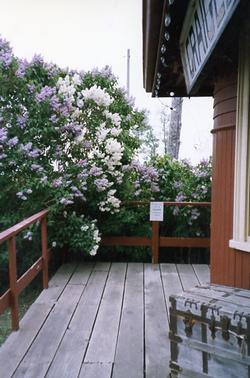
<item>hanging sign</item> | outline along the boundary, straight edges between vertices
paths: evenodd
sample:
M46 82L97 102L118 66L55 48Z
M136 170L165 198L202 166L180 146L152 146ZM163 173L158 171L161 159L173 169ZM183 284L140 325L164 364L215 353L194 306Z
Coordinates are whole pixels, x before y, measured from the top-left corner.
M150 202L150 221L163 221L164 215L164 203L162 202Z
M192 0L187 11L182 30L180 40L180 45L181 55L187 89L189 94L200 75L204 66L208 60L217 43L240 1L241 0Z

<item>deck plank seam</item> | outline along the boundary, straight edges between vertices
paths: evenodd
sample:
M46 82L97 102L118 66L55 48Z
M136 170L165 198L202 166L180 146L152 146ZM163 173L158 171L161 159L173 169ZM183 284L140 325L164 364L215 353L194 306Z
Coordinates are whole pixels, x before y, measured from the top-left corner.
M28 353L40 333L52 312L65 290L68 285L69 282L77 267L76 263L69 278L64 284L62 290L57 298L51 305L51 307L43 322L42 322L40 327L37 331L35 336L31 341L28 348L23 355L15 369L15 370L12 375L13 378L18 369ZM43 290L47 290L49 289L45 289Z
M110 264L107 273L105 281L100 299L95 316L92 327L90 333L89 338L85 340L87 343L87 344L83 358L81 363L79 372L78 377L80 376L83 365L89 363L88 360L86 363L85 360L88 350L90 341L94 330L97 318L100 308L103 298L104 294L110 274L112 264ZM93 272L97 272L100 270L95 270L95 268L93 268Z
M143 377L146 378L146 340L145 333L146 335L145 318L145 263L143 263Z
M203 284L202 283L198 275L194 266L193 265L192 263L191 265L192 267L195 275L197 279L199 285Z
M94 266L95 266L94 264L91 268L91 270L86 283L84 284L71 284L69 285L76 286L83 286L83 288L80 296L76 304L74 311L73 311L63 334L57 348L49 365L45 374L45 376L46 376L55 359L57 353L61 345L65 335L74 316L77 308L81 299L84 294L84 293L86 290L87 285L90 280L90 278L92 275L94 271ZM73 273L67 283L67 286L73 276ZM77 269L77 265L74 271L74 273L75 273Z
M175 264L177 273L179 277L180 282L182 289L183 293L185 290L185 289L182 281L180 272L178 268L178 264Z
M115 345L115 349L114 354L112 367L111 372L111 378L113 377L113 373L115 361L117 350L118 340L120 332L120 328L122 315L124 303L125 290L127 278L128 270L128 265L126 262L126 269L124 278L123 289L122 300L121 304L119 320L117 334Z
M163 274L161 266L161 264L159 264L160 275L162 287L164 299L166 310L168 322L169 324L169 308L168 308L166 296L164 283L163 278Z

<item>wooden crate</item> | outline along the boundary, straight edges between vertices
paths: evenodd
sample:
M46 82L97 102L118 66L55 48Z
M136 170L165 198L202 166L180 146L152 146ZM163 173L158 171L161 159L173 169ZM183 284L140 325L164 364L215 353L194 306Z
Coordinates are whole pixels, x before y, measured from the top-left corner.
M170 365L172 378L177 377L189 377L196 378L200 377L227 378L250 378L250 291L223 286L215 285L199 286L180 295L170 296L170 331L169 335L170 339L171 356Z

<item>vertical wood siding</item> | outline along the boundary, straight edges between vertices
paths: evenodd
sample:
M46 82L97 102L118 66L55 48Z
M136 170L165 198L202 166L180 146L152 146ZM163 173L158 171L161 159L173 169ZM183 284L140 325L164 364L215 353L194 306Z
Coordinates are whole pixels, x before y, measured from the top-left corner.
M211 279L212 283L230 285L234 286L235 282L235 251L228 247L229 241L232 237L233 225L233 191L234 169L235 128L236 120L236 108L237 76L219 80L215 86L214 97L214 117L213 142L213 180L212 199L211 222Z
M211 221L211 282L250 289L250 253L242 252L229 248L229 241L232 237L233 231L233 204L234 182L235 133L236 117L237 75L226 76L228 77L219 79L215 86L214 95L214 117L213 142L213 183L212 198Z

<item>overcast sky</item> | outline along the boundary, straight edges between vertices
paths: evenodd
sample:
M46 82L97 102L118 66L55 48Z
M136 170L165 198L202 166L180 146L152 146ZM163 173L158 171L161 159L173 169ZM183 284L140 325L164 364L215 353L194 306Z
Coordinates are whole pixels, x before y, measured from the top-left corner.
M21 0L7 0L1 1L0 24L0 34L9 41L14 50L15 55L26 58L30 60L35 53L43 55L46 61L52 61L60 66L86 70L90 70L94 67L101 68L106 65L111 66L114 74L119 77L120 86L126 86L127 49L129 48L131 56L130 63L130 94L134 97L138 108L147 108L150 112L150 122L155 129L157 134L161 138L160 114L163 104L170 105L170 99L153 99L150 94L146 94L143 88L142 73L142 0ZM188 159L195 163L211 154L212 99L186 99L184 102L181 140L180 157Z

